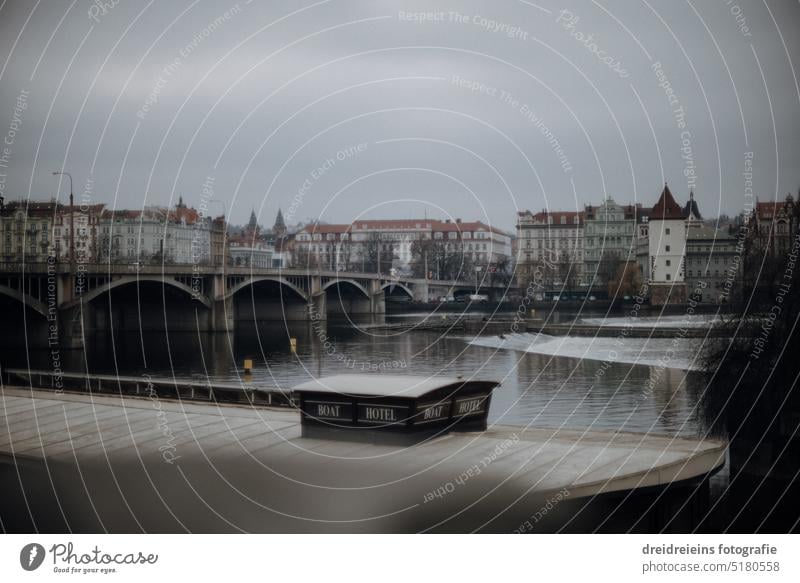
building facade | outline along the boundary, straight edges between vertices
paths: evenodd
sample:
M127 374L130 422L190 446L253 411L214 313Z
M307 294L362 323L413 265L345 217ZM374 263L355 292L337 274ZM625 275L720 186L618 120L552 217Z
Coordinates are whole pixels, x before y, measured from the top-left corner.
M162 207L146 207L140 210L106 209L100 216L98 224L98 257L100 261L116 261L169 263L207 265L211 263L212 251L212 218L203 216L196 209L185 206L181 200L173 211ZM214 239L219 246L219 233Z
M227 247L227 224L224 216L214 218L211 222L210 244L211 248L211 261L212 265L219 266L225 265L228 263L226 259Z
M584 213L576 211L549 211L545 210L535 214L525 211L518 213L517 230L517 264L516 269L518 286L525 287L536 278L545 295L552 293L585 291L588 286L584 262Z
M300 264L312 264L326 269L346 271L369 271L409 273L428 258L426 249L435 247L430 252L429 278L440 278L441 273L437 273L435 255L448 254L465 258L475 266L507 266L511 258L511 236L501 230L481 222L445 221L426 219L370 220L364 219L348 224L309 224L296 234L294 241L294 258Z
M605 287L611 277L615 276L618 266L629 261L636 261L637 245L637 218L641 210L641 205L622 205L615 202L611 197L598 206L586 206L584 212L584 241L583 248L586 276L592 283L592 287Z
M685 303L687 299L684 262L686 250L687 232L687 223L683 208L676 202L666 183L658 200L649 214L648 238L649 270L650 275L649 282L651 302L659 305L665 303Z
M2 257L5 262L24 262L28 263L39 262L45 263L54 254L53 231L53 226L59 215L64 209L64 205L53 201L49 202L20 201L6 204L0 214L0 233L2 233Z
M717 229L692 220L687 230L685 266L685 275L690 298L706 303L722 303L727 302L738 278L737 239L728 229Z
M70 211L69 206L65 205L56 213L53 230L54 252L59 261L67 261L73 253L76 263L86 263L96 261L98 254L99 230L99 224L105 204L96 204L76 206ZM70 246L70 241L74 233L74 250Z
M229 242L228 250L229 264L238 267L265 268L271 268L275 266L273 262L274 252L274 248L271 244L261 241L250 242L235 240Z
M798 231L798 215L800 211L793 196L789 193L783 201L767 202L757 201L754 209L748 221L749 232L756 251L768 257L781 257L788 253L792 245L792 240Z

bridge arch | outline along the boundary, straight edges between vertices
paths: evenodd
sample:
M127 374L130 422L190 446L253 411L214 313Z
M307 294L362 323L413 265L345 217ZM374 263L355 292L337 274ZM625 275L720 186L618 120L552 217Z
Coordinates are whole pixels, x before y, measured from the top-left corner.
M326 291L333 286L337 286L341 284L348 284L358 289L368 300L370 297L369 291L356 281L351 279L335 279L328 282L321 287L321 291Z
M226 292L225 297L227 299L232 297L240 291L250 286L252 286L260 282L268 281L277 283L290 289L298 295L302 300L307 301L308 297L307 293L296 285L292 283L285 278L272 276L266 276L262 277L254 277L243 281L239 283Z
M115 288L134 283L138 283L153 282L171 286L184 292L197 301L201 303L207 308L212 309L211 301L203 294L195 294L195 292L191 287L172 278L167 276L138 276L133 275L126 276L113 280L82 295L81 298L84 302L89 302L103 294ZM64 307L70 307L78 304L80 300L75 300L69 303Z
M398 282L392 281L394 282L388 282L383 284L380 289L385 291L390 288L394 289L398 288L404 291L412 299L414 299L414 294L412 290L404 283Z
M20 302L46 318L48 315L48 308L45 303L31 296L20 291L4 285L0 285L0 294L10 297Z

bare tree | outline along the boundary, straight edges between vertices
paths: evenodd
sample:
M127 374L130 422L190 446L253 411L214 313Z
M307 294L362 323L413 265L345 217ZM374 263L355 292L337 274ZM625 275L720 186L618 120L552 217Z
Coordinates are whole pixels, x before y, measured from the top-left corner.
M303 269L308 268L315 268L319 266L316 255L310 252L306 246L296 246L291 256L291 267Z
M795 255L772 255L755 242L752 232L745 236L740 247L741 278L729 307L734 312L724 318L721 335L703 344L703 363L709 379L701 400L708 425L715 431L731 438L731 481L740 474L761 476L768 470L770 479L796 480L798 443L795 431L800 414L800 393L797 383L800 372L800 328L800 303L796 300L800 286L800 269L796 264L796 251L800 245L800 231L792 232L792 245ZM758 461L749 459L756 450Z
M426 268L432 279L447 280L473 280L475 272L475 266L471 252L465 250L463 243L459 240L435 239L419 239L412 242L411 249L412 258L411 263L412 271L416 277L424 277Z
M362 264L364 272L369 273L388 273L392 267L395 259L396 259L392 245L383 241L379 233L371 232L362 245Z
M561 286L565 290L574 291L577 287L579 266L573 255L569 251L565 251L560 254L555 265L554 273L557 277Z
M596 286L601 287L608 287L609 283L614 280L623 262L616 254L605 251L598 265L594 281Z
M607 287L609 297L612 298L616 296L633 296L637 294L641 288L642 282L641 270L635 261L628 261L620 264L614 277L608 282Z

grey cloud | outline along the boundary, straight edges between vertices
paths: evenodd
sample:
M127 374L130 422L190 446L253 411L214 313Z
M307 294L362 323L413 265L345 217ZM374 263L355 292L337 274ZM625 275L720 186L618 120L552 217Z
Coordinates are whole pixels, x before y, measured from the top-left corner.
M688 191L680 128L651 65L658 60L685 111L697 177L696 196L707 214L737 212L743 205L741 173L745 151L754 151L756 189L763 200L781 196L800 187L799 98L792 69L800 51L796 34L800 7L789 1L768 3L787 45L785 49L764 3L742 2L739 23L727 3L693 3L714 39L688 3L650 2L667 26L642 2L600 3L636 37L589 0L564 6L539 2L550 14L522 2L429 2L330 2L311 7L262 31L266 25L312 3L176 2L149 6L123 1L91 21L89 1L79 1L65 17L66 3L42 3L30 18L12 54L11 47L33 7L24 1L7 1L0 12L0 56L9 58L0 85L0 132L5 136L20 89L30 90L29 106L14 140L4 191L6 199L52 197L57 186L50 172L64 164L82 186L97 155L92 179L97 200L122 207L174 202L181 193L188 202L199 200L200 185L208 174L217 176L215 196L224 201L234 222L243 222L254 206L268 224L279 206L288 208L311 171L344 147L367 142L366 151L340 162L311 185L295 216L346 222L371 204L388 203L375 212L409 216L422 212L480 218L511 229L517 208L574 207L610 196L652 204L666 178L682 198ZM449 14L444 22L403 22L398 13L436 10ZM520 109L525 103L558 142L572 170L565 172L551 140ZM628 76L620 77L580 40L591 33L594 46L621 64ZM484 84L484 91L461 88L451 83L454 75ZM570 30L555 21L564 7L579 19ZM519 28L514 39L489 27L488 21ZM450 10L465 16L464 23L449 21ZM401 204L398 199L421 199L428 205ZM330 197L353 181L332 205ZM504 89L518 104L497 96ZM235 13L226 20L219 17L233 7ZM63 23L42 53L62 16ZM753 52L763 68L766 89Z

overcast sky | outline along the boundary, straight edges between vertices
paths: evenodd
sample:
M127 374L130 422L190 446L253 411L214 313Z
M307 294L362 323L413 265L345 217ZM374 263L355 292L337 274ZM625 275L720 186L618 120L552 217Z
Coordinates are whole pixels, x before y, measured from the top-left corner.
M280 206L290 222L315 218L330 222L348 222L358 217L462 217L512 229L518 209L576 210L609 196L620 202L654 203L665 181L682 204L692 186L704 216L737 212L751 201L744 172L751 152L753 193L761 200L782 199L800 188L800 100L796 70L800 61L800 8L796 0L687 2L659 0L551 3L504 0L476 2L366 0L217 2L51 1L4 0L0 7L0 186L6 201L55 197L59 183L51 172L63 167L74 175L76 198L120 208L174 204L179 196L195 207L210 196L209 211L219 215L225 206L232 222L244 223L254 207L261 223L271 225Z

